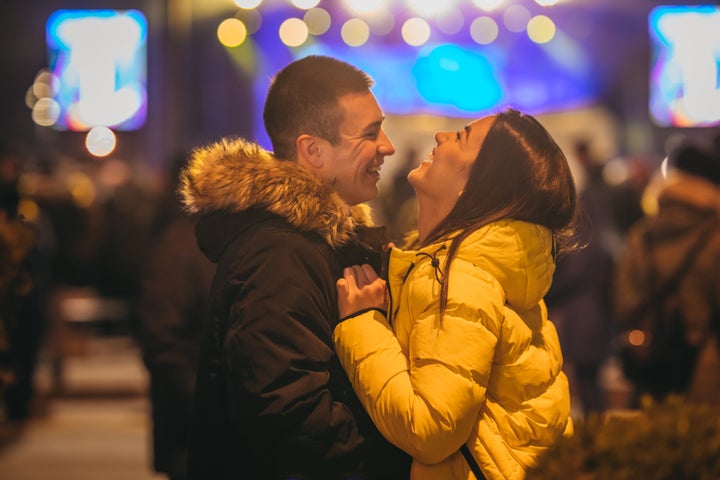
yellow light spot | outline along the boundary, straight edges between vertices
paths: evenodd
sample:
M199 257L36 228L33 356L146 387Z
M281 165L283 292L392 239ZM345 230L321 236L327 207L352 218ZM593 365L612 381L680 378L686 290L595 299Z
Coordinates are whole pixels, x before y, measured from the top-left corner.
M556 29L554 22L549 17L542 15L538 15L529 20L527 27L527 33L529 38L534 42L540 44L548 43L550 41L555 37Z
M39 215L39 208L38 204L34 201L29 199L24 199L19 202L18 207L18 211L26 220L30 222L34 222L38 219Z
M223 45L230 48L236 47L242 44L247 37L247 29L244 23L240 20L236 18L229 18L221 22L217 30L217 35L220 42Z
M66 182L73 201L79 208L87 208L92 205L96 197L95 188L92 182L87 175L81 172L73 172L66 177Z

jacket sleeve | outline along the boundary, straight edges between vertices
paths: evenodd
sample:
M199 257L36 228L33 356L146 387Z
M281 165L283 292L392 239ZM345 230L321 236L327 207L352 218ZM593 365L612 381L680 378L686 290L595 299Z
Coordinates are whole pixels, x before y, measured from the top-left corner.
M337 314L335 284L328 265L328 258L311 242L288 241L287 237L269 237L254 251L245 253L241 272L237 267L226 284L223 303L230 305L228 330L222 346L222 370L227 377L227 392L230 420L241 436L247 436L246 445L268 457L268 450L277 449L271 456L295 466L310 465L342 457L355 449L361 441L354 418L346 406L333 398L330 388L330 372L333 359L331 321Z
M468 268L453 270L445 315L441 320L438 315L437 296L429 294L434 272L417 272L406 292L413 321L408 350L404 351L385 317L379 311L370 311L340 323L334 331L334 339L338 355L361 401L380 430L390 441L423 463L437 463L455 452L468 438L484 401L494 354L502 308L500 287L486 275L479 275Z

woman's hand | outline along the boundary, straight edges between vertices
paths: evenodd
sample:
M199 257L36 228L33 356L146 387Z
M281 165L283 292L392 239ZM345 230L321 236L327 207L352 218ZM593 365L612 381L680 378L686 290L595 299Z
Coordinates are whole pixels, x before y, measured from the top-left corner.
M386 282L377 275L373 268L370 265L364 264L362 265L357 265L344 269L342 278L337 281L338 301L339 315L341 319L351 315L359 311L371 308L379 308L386 311L388 298L387 295Z

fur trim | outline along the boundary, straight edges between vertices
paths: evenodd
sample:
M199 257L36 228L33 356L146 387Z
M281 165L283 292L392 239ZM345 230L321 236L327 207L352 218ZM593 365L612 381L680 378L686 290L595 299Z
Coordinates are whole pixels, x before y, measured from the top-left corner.
M332 246L342 245L351 238L356 224L371 224L368 206L356 206L351 209L331 187L324 185L309 172L295 163L276 159L272 154L253 142L240 138L223 140L194 150L187 167L181 172L179 194L187 213L202 214L220 210L241 212L253 207L261 208L285 218L291 224L300 230L317 232Z

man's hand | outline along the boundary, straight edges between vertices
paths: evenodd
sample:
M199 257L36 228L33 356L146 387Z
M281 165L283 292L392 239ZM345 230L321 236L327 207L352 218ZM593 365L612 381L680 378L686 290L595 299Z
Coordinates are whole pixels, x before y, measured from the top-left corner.
M379 277L370 265L365 264L361 265L357 265L344 269L342 278L337 281L338 301L339 312L340 318L344 318L354 313L365 309L374 308L379 308L383 310L387 310L387 304L388 300L386 282Z

